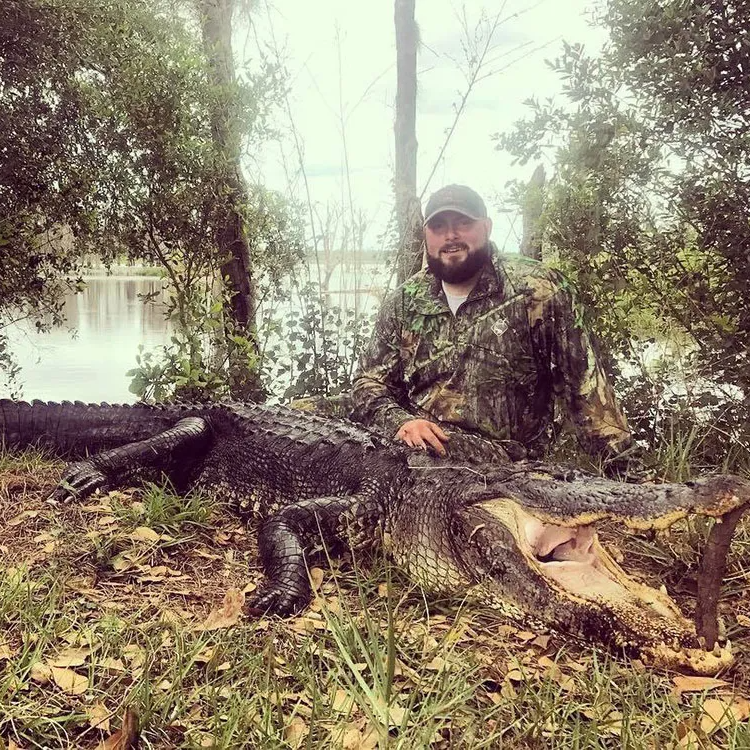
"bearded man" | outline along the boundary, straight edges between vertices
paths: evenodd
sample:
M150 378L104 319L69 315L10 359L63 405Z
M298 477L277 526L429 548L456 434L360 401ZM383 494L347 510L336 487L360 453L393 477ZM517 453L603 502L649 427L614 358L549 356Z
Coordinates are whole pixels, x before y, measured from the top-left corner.
M490 240L492 225L482 198L469 187L450 184L434 193L426 203L424 231L427 267L410 278L385 301L376 323L373 338L363 355L353 386L353 418L410 446L445 455L452 430L474 433L507 446L510 457L542 457L550 441L556 400L563 402L584 448L593 456L618 457L631 443L630 433L563 277L538 262L519 255L501 255Z

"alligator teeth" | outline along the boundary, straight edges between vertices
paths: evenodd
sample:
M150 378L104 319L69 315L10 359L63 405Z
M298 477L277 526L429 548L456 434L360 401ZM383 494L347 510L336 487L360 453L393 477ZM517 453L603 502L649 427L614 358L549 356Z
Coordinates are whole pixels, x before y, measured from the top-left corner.
M659 588L659 591L663 594L667 595L668 593L666 586L663 584L661 584Z
M727 639L727 640L724 647L726 651L726 652L729 656L732 652L732 645L731 640Z
M698 636L698 641L699 645L702 650L707 650L707 645L706 638L703 636Z
M713 649L713 655L717 656L718 657L722 655L722 650L718 643L715 643Z

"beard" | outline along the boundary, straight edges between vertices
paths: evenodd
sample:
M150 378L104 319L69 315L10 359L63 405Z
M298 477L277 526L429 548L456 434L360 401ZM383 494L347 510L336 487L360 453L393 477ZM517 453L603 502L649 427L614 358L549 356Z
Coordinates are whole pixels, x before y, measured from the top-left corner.
M428 268L437 279L449 283L462 283L470 279L481 270L490 257L490 247L488 243L471 252L465 243L455 243L441 247L437 258L428 254L426 259ZM466 249L467 253L466 258L460 263L447 263L442 256L443 250L450 247Z

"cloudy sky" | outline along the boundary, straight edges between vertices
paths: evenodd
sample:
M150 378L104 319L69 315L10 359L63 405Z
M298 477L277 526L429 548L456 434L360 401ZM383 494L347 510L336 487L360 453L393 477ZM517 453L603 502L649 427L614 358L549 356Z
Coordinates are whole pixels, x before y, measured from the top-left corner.
M563 40L583 43L588 51L595 51L603 42L603 31L592 28L587 20L593 0L417 0L416 12L421 38L418 65L418 187L427 195L444 183L457 182L472 185L486 197L496 223L495 240L512 250L517 241L493 199L510 177L529 177L534 166L512 167L508 156L496 150L490 135L510 128L525 112L523 101L531 96L543 98L559 93L560 83L544 62L558 55ZM290 100L294 123L304 154L304 165L312 198L322 212L327 204L363 212L370 222L369 244L385 229L392 207L390 185L393 169L393 128L396 81L393 0L326 0L267 3L262 0L257 17L266 16L255 29L261 43L280 50L290 76ZM281 116L277 123L288 135L282 143L269 145L250 171L269 186L287 191L292 175L292 190L304 198L288 117ZM467 88L467 39L483 48L490 25L499 16L481 80L472 90L467 106L442 158L440 152L455 116L455 109Z

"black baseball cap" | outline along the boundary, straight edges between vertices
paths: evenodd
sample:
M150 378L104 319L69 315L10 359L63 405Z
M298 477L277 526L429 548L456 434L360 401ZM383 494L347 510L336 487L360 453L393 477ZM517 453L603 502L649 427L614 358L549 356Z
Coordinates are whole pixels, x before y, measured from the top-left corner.
M487 218L487 210L483 199L472 189L467 186L455 184L451 184L441 188L431 195L425 207L425 224L438 214L444 211L454 211L474 219Z

